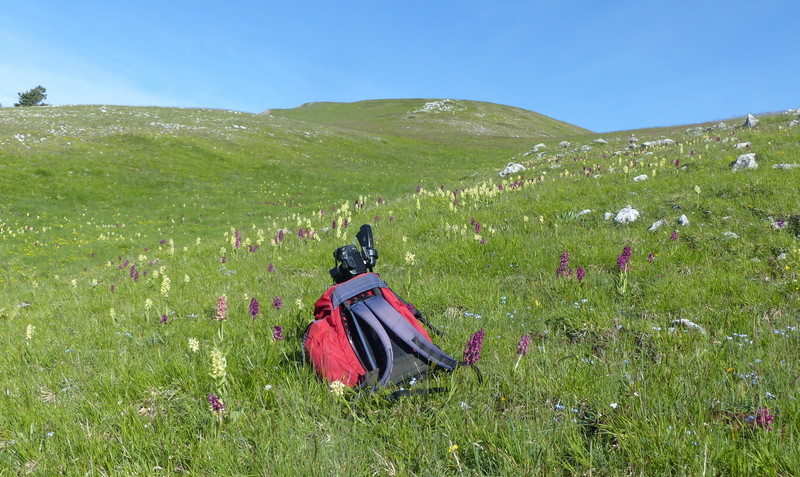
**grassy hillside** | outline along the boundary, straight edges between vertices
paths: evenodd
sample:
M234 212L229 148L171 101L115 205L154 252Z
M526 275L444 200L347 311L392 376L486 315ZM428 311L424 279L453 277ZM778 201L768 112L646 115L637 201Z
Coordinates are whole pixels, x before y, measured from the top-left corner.
M335 103L325 102L309 103L293 109L272 109L263 113L276 117L297 119L316 124L334 126L373 133L451 142L469 141L479 143L496 143L498 139L519 138L536 141L558 137L566 137L589 133L589 131L533 112L508 106L482 102L446 99L442 100L403 99L399 100L375 100L350 103Z
M428 189L489 174L532 146L530 138L502 138L487 144L471 132L447 133L446 140L420 138L415 135L384 135L278 117L225 111L103 106L79 106L51 108L0 108L0 145L3 157L0 166L0 218L7 231L20 230L21 239L10 242L5 269L29 273L61 267L65 261L100 263L123 251L169 236L185 239L208 236L234 224L263 223L288 214L327 211L344 200L356 201L359 196L388 197L415 191L418 184ZM430 125L426 131L449 131L446 126ZM386 115L394 114L395 103L387 102ZM407 102L404 107L423 106L425 101ZM42 263L23 257L47 257Z
M3 411L0 415L0 467L10 473L152 475L586 475L794 475L800 456L797 393L800 242L800 169L780 166L800 163L800 128L788 126L797 114L764 117L755 129L735 123L608 134L486 139L447 131L434 137L382 133L322 120L226 112L106 107L0 110L3 285L0 292L0 346L9 351L1 366ZM377 272L446 334L435 341L459 359L470 336L482 328L486 335L479 364L486 380L481 385L469 369L432 377L423 386L447 386L451 392L386 402L379 396L336 395L302 362L300 339L316 300L330 283L331 251L352 240L360 223L373 224L380 256ZM733 172L730 163L747 152L755 153L759 168ZM496 173L514 157L527 169L502 181ZM641 213L636 221L623 225L611 219L627 204ZM224 400L225 411L210 411L210 393ZM532 340L523 357L517 347L523 334ZM272 327L282 326L285 340L275 340ZM217 320L224 297L228 319ZM260 302L259 313L250 315L253 298ZM338 181L357 172L361 181Z

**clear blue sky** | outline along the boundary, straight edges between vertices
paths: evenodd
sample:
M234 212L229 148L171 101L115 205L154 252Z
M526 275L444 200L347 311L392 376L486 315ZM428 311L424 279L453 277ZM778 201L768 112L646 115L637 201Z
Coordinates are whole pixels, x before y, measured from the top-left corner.
M292 108L311 101L352 101L389 98L447 98L489 101L528 109L599 132L700 122L800 107L800 0L563 1L418 0L224 1L9 0L0 5L0 102L6 108L18 100L17 94L41 84L47 88L49 104L115 104L218 108L260 113L267 108Z

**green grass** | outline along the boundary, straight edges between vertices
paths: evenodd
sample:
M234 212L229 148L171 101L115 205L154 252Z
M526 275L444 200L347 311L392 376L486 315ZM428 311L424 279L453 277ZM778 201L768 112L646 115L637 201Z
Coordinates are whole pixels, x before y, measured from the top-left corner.
M324 102L310 103L294 109L274 109L264 112L272 116L301 120L314 124L333 126L372 133L437 141L458 142L469 141L478 144L501 144L511 138L548 139L586 134L588 130L529 111L508 106L482 102L454 100L433 100L406 99L402 100L374 100L351 103L336 103Z
M799 460L797 391L800 243L799 169L773 170L772 164L800 162L800 129L787 129L787 115L765 116L757 129L712 129L698 135L683 128L634 131L641 141L670 137L679 145L627 149L629 132L603 134L608 144L591 143L598 136L572 129L558 135L479 136L433 122L402 135L406 123L396 115L426 101L371 102L258 116L230 112L110 107L0 109L0 244L3 260L0 297L0 343L8 354L1 367L0 474L227 475L537 475L580 474L793 475ZM302 360L300 338L311 317L314 302L330 283L331 251L350 241L361 223L373 223L380 256L377 272L447 334L435 341L458 358L471 334L484 328L486 339L479 365L486 379L479 385L470 369L431 378L452 392L389 403L376 396L334 396ZM732 146L750 140L760 168L733 174L729 165L741 152ZM623 226L602 217L629 204L643 213L637 222ZM496 173L514 157L528 167L523 176L500 181ZM212 377L211 350L221 350L227 362L225 383ZM633 249L624 292L616 259L626 245ZM532 336L531 348L515 370L517 342L524 333ZM219 394L228 406L220 419L209 410L208 394ZM765 407L775 416L770 432L750 418ZM229 319L213 321L218 297L227 295ZM490 122L516 124L518 118L499 106ZM705 335L671 325L682 318L704 327ZM570 277L555 274L563 252L569 252ZM247 313L251 296L261 301L261 313L254 321ZM525 155L538 141L547 144L545 156ZM488 105L467 103L460 120L472 122L471 109ZM284 326L286 341L273 341L272 326ZM651 233L647 227L661 218L668 224ZM297 238L297 228L308 229L314 238ZM681 213L690 218L688 227L675 225ZM244 241L237 250L232 242L235 229ZM288 230L282 243L273 244L280 228ZM188 338L198 339L200 351L190 351ZM574 276L578 266L587 272L581 283ZM565 138L574 144L565 150L556 145ZM344 217L353 225L342 232Z

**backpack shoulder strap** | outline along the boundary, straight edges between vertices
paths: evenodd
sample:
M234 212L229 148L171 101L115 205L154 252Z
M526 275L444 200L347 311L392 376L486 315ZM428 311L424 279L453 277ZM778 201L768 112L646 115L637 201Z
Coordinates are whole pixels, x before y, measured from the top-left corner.
M394 358L393 350L391 340L378 319L366 305L364 301L360 301L348 307L348 309L353 316L353 320L356 325L359 319L370 328L378 338L383 349L386 359L386 363L377 382L382 386L386 386L390 377L392 370ZM376 362L376 366L373 370L367 369L368 373L380 367ZM365 341L365 347L369 346Z
M452 372L459 364L456 359L447 354L425 337L404 317L381 296L373 296L362 302L385 328L390 330L403 342L425 359Z

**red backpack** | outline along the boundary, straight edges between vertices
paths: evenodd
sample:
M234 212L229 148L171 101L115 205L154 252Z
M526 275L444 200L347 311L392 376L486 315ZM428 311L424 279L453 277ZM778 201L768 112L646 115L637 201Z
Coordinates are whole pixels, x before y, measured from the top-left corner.
M330 288L316 301L314 313L316 319L309 326L304 337L304 348L319 376L329 382L340 381L349 387L364 388L400 384L423 375L435 368L451 371L463 364L443 351L431 341L430 336L421 323L426 321L419 312L396 295L376 273L365 273Z
M398 297L378 275L371 271L377 259L377 252L374 248L370 225L363 225L357 237L363 249L359 252L353 244L342 247L333 252L339 266L331 270L331 275L337 283L328 289L316 302L314 312L315 320L309 324L303 338L304 349L318 375L329 382L339 381L352 388L373 390L394 384L411 383L435 368L450 371L465 364L450 356L433 343L422 323L439 333L415 308ZM475 367L479 380L481 372Z

